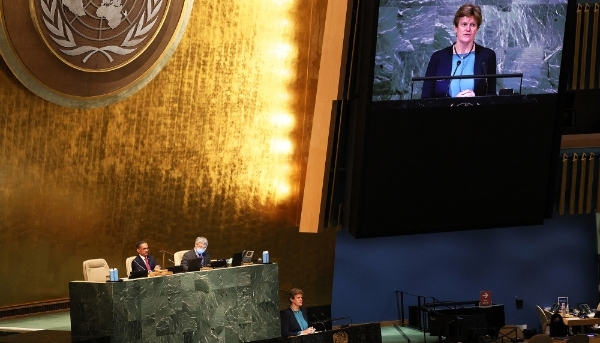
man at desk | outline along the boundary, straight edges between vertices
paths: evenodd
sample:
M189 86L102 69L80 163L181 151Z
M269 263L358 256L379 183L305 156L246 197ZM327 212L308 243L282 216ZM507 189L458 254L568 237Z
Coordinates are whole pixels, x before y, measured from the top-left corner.
M132 271L144 271L144 270L148 271L159 270L161 269L160 265L157 265L155 260L153 256L149 255L149 247L147 242L143 241L138 241L136 247L138 254L135 259L131 262Z
M188 271L188 264L190 260L197 259L201 259L201 266L203 267L210 264L210 254L206 251L208 244L208 240L204 237L197 237L196 239L194 248L183 255L181 263L184 271Z

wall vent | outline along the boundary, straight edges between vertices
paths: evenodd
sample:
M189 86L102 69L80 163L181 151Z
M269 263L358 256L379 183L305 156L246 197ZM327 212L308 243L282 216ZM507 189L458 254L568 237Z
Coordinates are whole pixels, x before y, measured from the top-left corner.
M44 313L53 312L64 311L69 309L70 305L69 298L65 298L63 299L59 299L44 301L22 304L3 307L0 307L0 319L25 316Z

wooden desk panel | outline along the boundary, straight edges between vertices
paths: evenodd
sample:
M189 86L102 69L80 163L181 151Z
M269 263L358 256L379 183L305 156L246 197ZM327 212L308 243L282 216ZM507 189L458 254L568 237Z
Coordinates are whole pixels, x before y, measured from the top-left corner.
M570 317L566 317L562 319L564 323L569 326L589 326L597 324L600 324L600 318L586 318Z

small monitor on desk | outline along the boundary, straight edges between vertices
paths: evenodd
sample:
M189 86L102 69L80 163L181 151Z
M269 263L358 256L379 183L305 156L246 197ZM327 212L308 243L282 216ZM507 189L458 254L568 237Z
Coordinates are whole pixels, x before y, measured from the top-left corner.
M142 271L131 271L129 277L129 279L134 279L148 277L148 271L144 270L140 270Z
M243 262L244 263L248 263L252 262L252 259L254 251L243 250L245 251L233 254L231 266L241 266Z
M198 258L194 259L193 259L188 262L188 271L199 271L202 267L202 260L204 259Z
M184 266L178 265L174 266L170 266L166 269L174 274L180 273L184 272L183 267Z
M217 260L211 260L210 266L214 269L215 268L224 267L228 264L227 263L226 259L219 259Z

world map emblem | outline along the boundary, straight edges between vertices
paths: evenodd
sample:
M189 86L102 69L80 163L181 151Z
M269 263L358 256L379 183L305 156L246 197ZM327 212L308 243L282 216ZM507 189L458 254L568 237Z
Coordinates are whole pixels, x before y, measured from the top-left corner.
M62 106L74 108L93 108L107 106L126 99L141 90L155 78L168 63L185 36L186 28L191 19L195 0L0 0L0 55L15 77L29 90L43 99Z
M117 69L136 59L153 41L158 34L168 12L170 0L31 0L30 8L37 28L45 43L55 56L68 65L77 69L90 72L105 72Z

